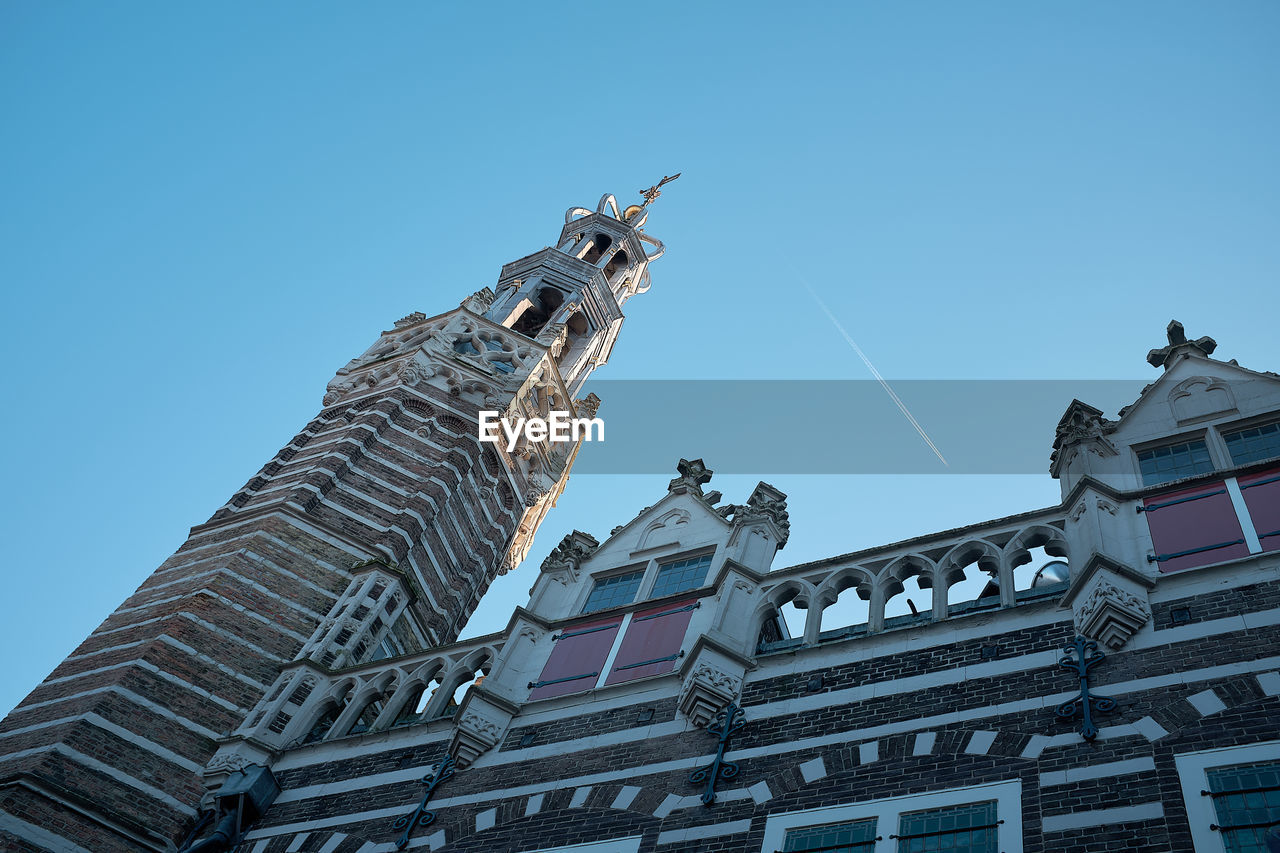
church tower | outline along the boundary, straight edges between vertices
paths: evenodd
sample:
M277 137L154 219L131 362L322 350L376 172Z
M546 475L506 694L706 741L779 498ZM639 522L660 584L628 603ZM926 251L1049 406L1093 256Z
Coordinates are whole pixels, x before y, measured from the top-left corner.
M640 204L622 210L609 194L593 209L570 208L557 244L503 266L496 285L471 294L454 310L432 316L416 312L398 321L330 381L321 412L171 556L0 724L0 845L17 850L172 851L192 829L204 789L201 773L222 736L246 726L288 727L288 695L281 696L271 719L245 720L286 666L298 659L329 669L452 642L493 580L523 560L539 525L567 482L578 444L519 441L515 447L478 441L478 413L495 410L512 419L565 411L571 417L593 417L600 400L581 390L594 369L607 360L622 324L625 301L649 288L649 263L663 254L662 244L643 231L656 186Z

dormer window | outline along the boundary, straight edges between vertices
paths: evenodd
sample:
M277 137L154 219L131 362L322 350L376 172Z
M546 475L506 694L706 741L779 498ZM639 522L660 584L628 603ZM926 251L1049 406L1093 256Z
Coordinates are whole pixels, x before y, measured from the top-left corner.
M1242 465L1280 456L1280 421L1268 424L1224 433L1223 437L1235 465Z
M708 569L711 563L711 554L660 564L653 590L650 597L657 598L678 593L701 586L705 580Z
M1204 439L1194 439L1180 443L1138 451L1137 455L1144 485L1152 486L1199 474L1209 473L1215 470Z
M597 579L581 613L589 613L631 603L634 599L644 575L644 570L639 570L628 573Z

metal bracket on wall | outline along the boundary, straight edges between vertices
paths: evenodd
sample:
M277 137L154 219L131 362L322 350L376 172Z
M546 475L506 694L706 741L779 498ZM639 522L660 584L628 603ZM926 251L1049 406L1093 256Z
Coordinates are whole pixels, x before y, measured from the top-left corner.
M529 682L527 686L530 689L536 689L540 687L588 678L595 678L599 676L599 671L595 671L589 673L549 680L534 682Z
M395 849L399 850L406 847L415 829L429 826L436 818L436 814L426 808L437 787L454 775L455 758L451 754L447 754L432 776L424 776L421 781L427 785L426 791L413 812L395 819L393 829L404 829L403 833L395 844Z
M715 722L708 726L708 731L719 736L719 741L716 754L711 764L696 771L689 776L689 783L694 784L706 783L706 788L700 798L704 806L708 806L716 800L715 785L719 779L731 779L739 773L738 764L723 760L732 735L745 726L743 711L732 701L726 708L718 713Z
M1085 741L1093 741L1100 732L1093 718L1093 711L1104 713L1116 709L1115 699L1090 693L1089 670L1106 656L1099 650L1097 643L1082 636L1076 636L1071 644L1062 648L1068 653L1059 660L1058 665L1077 674L1081 693L1076 697L1058 706L1054 713L1061 719L1071 719L1079 709L1082 716L1080 732Z

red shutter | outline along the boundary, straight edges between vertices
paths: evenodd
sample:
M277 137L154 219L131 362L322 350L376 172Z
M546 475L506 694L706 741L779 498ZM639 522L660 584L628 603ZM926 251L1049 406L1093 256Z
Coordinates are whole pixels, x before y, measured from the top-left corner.
M675 668L693 610L699 606L698 601L686 601L635 612L605 684L613 684L648 676L667 673Z
M592 689L596 684L621 623L621 616L581 623L565 628L556 636L554 648L537 682L530 683L530 700L542 699Z
M1280 550L1280 467L1238 479L1245 502L1264 551Z
M1145 499L1144 506L1160 571L1167 572L1219 562L1248 555L1248 550L1238 518L1224 482L1177 491Z

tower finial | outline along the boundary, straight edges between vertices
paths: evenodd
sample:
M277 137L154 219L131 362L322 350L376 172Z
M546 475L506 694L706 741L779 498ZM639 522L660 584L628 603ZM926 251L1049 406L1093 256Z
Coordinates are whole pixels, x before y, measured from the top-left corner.
M1183 324L1176 320L1172 320L1166 330L1168 345L1164 347L1152 350L1148 353L1147 360L1153 367L1163 367L1167 368L1172 365L1174 354L1185 349L1195 349L1207 357L1213 353L1217 345L1213 338L1204 336L1194 341L1188 341Z
M645 190L640 191L645 200L642 206L646 206L654 201L661 195L660 188L680 177L682 173L679 172L672 176L665 176L655 185Z

